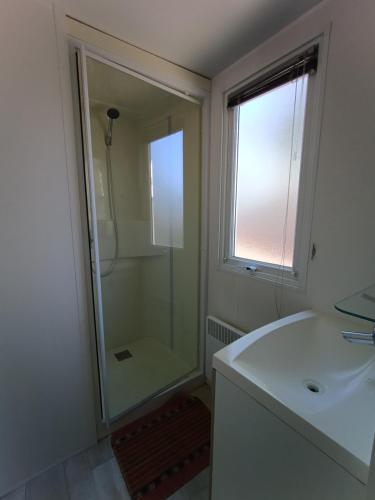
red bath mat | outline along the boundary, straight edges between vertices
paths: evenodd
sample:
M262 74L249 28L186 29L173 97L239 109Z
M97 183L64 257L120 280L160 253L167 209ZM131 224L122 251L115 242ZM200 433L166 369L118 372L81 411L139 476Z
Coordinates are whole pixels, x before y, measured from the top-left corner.
M198 399L184 394L178 394L160 408L124 427L112 434L111 443L130 495L135 500L163 500L171 495L209 465L210 449L210 413L206 406Z

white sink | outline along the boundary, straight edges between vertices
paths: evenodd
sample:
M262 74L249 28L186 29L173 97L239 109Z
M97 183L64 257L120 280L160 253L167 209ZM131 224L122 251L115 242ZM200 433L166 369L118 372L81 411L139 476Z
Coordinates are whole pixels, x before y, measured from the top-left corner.
M342 329L370 329L370 323L352 321L348 316L327 315L308 310L274 322L252 332L215 354L213 366L264 406L303 435L361 481L366 484L375 428L375 351L373 347L347 343L340 335Z

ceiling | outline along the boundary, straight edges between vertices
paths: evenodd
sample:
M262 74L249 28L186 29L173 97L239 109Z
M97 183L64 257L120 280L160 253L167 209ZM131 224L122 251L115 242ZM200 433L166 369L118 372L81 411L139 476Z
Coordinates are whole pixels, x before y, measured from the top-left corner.
M212 77L321 1L317 0L144 0L60 0L67 14L146 50L208 77Z

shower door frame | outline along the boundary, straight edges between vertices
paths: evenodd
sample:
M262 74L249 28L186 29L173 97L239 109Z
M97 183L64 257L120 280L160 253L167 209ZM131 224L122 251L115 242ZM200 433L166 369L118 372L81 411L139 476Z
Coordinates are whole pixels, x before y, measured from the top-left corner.
M203 377L205 366L205 324L207 301L208 212L208 176L209 112L209 92L197 86L194 94L176 86L174 81L161 82L152 75L150 71L140 72L134 61L116 57L85 42L70 37L72 77L76 99L76 110L82 124L77 131L77 140L81 145L83 166L80 177L82 209L87 216L87 238L85 263L88 291L91 290L91 294L88 298L90 314L91 337L96 341L91 343L94 362L95 388L98 411L98 425L107 427L112 423L146 402L181 385ZM196 369L157 392L138 404L111 418L109 414L106 363L105 338L101 291L101 282L100 273L93 276L91 263L93 258L96 270L100 268L97 227L96 223L95 194L93 174L93 161L90 124L86 56L91 58L178 96L186 100L200 105L201 123L200 146L201 150L200 159L200 218L199 293L198 340L197 344L198 362ZM98 307L95 307L95 289Z

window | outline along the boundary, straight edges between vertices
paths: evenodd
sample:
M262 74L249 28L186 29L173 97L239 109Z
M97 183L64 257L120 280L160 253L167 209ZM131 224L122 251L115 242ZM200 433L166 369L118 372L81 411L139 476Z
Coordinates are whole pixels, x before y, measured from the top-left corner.
M160 246L182 248L183 246L183 130L172 134L151 142L149 146L150 172L151 198L152 226L152 244Z
M303 200L300 195L301 189L305 187L309 176L304 174L303 165L308 104L312 94L309 90L317 68L318 48L314 47L254 81L228 95L228 150L226 206L223 256L225 264L244 270L258 277L273 280L279 279L281 274L294 285L298 282L298 274L302 271L304 256L302 251L307 251L303 227Z

